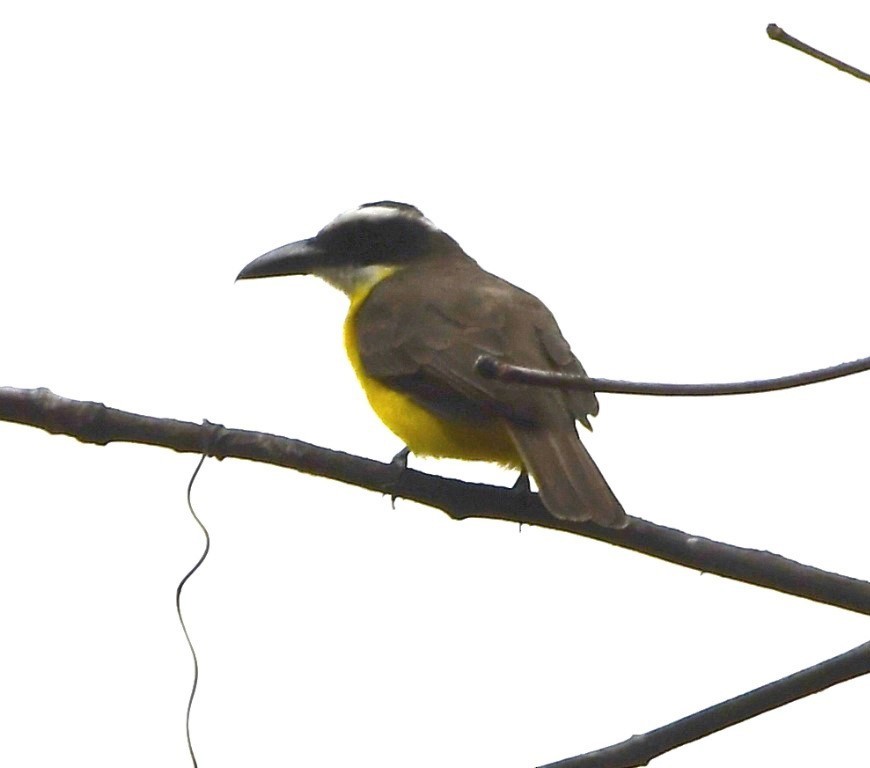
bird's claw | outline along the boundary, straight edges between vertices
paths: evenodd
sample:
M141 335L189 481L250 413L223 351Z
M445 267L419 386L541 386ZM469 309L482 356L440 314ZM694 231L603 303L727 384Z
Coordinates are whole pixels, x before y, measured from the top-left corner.
M399 483L403 472L407 469L408 463L408 457L410 453L409 447L405 446L392 458L391 463L399 469L396 479L392 485L397 486ZM397 496L396 494L390 494L391 504L392 509L395 510L395 503Z
M391 461L392 464L398 466L403 470L407 468L408 461L408 457L410 453L410 448L407 445L394 455Z
M512 491L518 494L527 495L531 495L531 489L529 475L525 470L522 469L515 483L512 487Z
M528 503L528 501L533 494L532 494L528 472L522 469L515 483L511 488L511 492L518 496L524 503ZM522 522L520 522L519 527L520 533L522 530Z

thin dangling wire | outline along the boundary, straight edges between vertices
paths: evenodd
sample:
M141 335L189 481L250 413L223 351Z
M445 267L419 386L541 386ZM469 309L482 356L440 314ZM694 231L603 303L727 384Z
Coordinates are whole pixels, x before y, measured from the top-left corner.
M190 479L187 489L187 502L190 513L205 535L205 548L198 561L181 580L176 590L176 606L179 620L192 655L194 667L194 676L186 714L186 730L187 742L194 768L198 768L197 762L192 745L190 730L190 718L191 710L198 683L199 671L197 656L182 615L180 600L182 590L186 582L200 566L208 554L210 546L210 537L208 531L195 512L191 500L191 493L194 482L206 458L206 454L203 453Z

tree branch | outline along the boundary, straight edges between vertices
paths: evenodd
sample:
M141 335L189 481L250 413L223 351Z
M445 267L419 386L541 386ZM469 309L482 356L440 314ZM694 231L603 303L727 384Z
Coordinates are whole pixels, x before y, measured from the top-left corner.
M825 53L814 48L791 36L775 24L771 23L765 28L770 39L780 42L858 78L870 83L870 75Z
M476 367L479 373L486 378L531 385L590 391L601 393L636 394L656 396L715 396L758 393L798 387L830 380L870 370L870 357L815 370L769 379L725 383L693 384L634 382L591 377L529 368L508 363L488 355L477 358Z
M840 683L870 672L870 641L836 657L641 735L636 735L619 744L549 764L542 768L630 768L647 765L649 761L673 749Z
M47 389L31 390L0 388L0 420L35 426L54 434L66 434L85 442L102 445L118 441L161 446L181 452L205 453L218 458L241 458L291 468L425 504L443 511L453 519L482 518L505 520L559 530L603 541L690 568L870 615L870 583L808 566L772 553L732 546L631 517L629 527L619 530L552 518L534 495L518 494L509 489L443 478L274 435L228 428L207 422L202 424L150 417L109 408L100 403L77 401L56 396Z

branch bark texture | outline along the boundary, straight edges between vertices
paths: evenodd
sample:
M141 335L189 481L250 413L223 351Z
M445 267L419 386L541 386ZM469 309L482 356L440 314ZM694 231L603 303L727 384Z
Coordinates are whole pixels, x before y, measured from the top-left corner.
M518 494L510 489L439 477L270 434L228 428L207 422L203 424L145 416L107 407L100 403L71 400L55 395L46 389L0 388L0 420L38 427L54 434L65 434L87 443L131 442L164 447L181 452L204 453L217 458L239 458L273 464L340 481L374 491L419 502L441 510L454 519L487 518L534 525L581 535L652 556L686 567L870 615L870 583L808 566L772 553L725 544L636 518L623 530L606 529L593 524L559 520L550 516L535 495Z
M632 768L646 765L654 758L668 751L830 687L870 672L870 641L843 654L646 733L634 736L619 744L549 764L542 768Z

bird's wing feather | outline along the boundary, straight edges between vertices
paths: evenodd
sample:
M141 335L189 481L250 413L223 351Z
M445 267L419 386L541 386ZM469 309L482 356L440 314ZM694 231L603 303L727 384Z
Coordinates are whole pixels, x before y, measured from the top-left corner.
M355 324L360 358L368 374L407 394L429 410L445 418L483 424L494 417L502 419L524 465L537 482L544 504L555 516L573 520L591 520L606 526L621 527L628 521L621 506L577 435L575 418L588 425L588 416L597 413L598 403L593 393L536 387L485 379L474 369L478 356L485 353L518 365L575 373L584 373L548 309L533 296L485 272L472 263L429 270L415 268L406 281L401 271L378 284L359 309Z
M499 416L517 421L533 423L548 420L548 413L570 414L588 426L588 416L597 413L598 405L593 393L563 392L485 379L474 370L477 358L484 353L520 365L576 373L584 372L548 309L534 296L480 269L474 262L460 263L415 270L408 280L402 271L377 285L360 308L355 325L360 356L367 373L404 392L428 408L448 417L476 420Z

